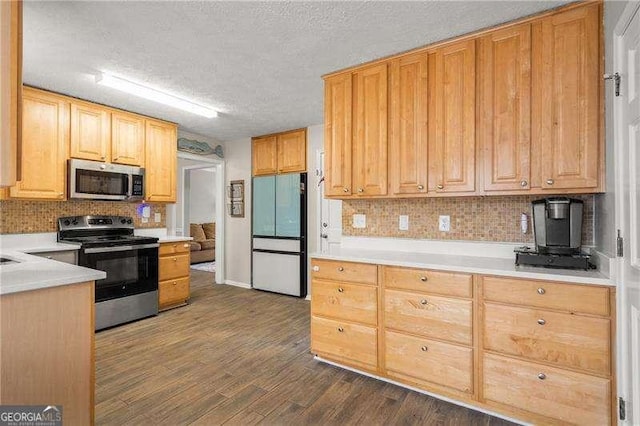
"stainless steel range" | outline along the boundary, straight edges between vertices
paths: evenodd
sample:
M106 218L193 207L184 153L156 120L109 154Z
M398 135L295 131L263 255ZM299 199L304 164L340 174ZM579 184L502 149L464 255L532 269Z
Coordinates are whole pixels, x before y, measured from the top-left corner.
M99 330L153 315L158 315L158 238L134 236L134 227L132 218L119 216L75 216L58 218L58 241L81 244L77 264L90 268L104 271L107 275L106 279L95 281L95 329Z

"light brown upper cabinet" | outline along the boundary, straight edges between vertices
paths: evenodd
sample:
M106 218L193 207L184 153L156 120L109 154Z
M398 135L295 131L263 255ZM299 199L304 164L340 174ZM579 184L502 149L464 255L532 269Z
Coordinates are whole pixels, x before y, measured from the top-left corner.
M394 59L389 65L390 97L389 136L389 162L388 166L391 185L391 195L401 195L422 194L426 193L428 172L427 161L428 148L427 83L427 55L422 53Z
M471 39L448 45L430 52L428 56L429 82L429 155L429 190L438 193L472 193L476 191L475 180L476 150L475 131L475 40Z
M33 199L64 200L66 195L66 161L68 157L69 137L69 117L70 105L68 101L61 97L42 91L25 87L22 96L22 143L21 162L22 174L21 179L10 190L10 198Z
M177 148L177 133L176 126L170 123L154 120L146 119L145 124L146 143L145 152L145 164L149 166L145 170L145 200L155 202L162 202L175 203L176 199Z
M501 191L524 190L530 188L530 157L531 143L530 120L531 88L531 26L529 23L492 32L482 37L479 41L478 69L479 75L479 118L480 126L478 134L483 156L482 163L482 178L485 191Z
M595 189L599 186L601 141L599 132L601 127L601 92L602 58L600 53L601 3L594 3L546 17L532 24L533 56L533 70L532 139L537 144L534 148L534 158L539 159L540 181L535 184L548 191L563 189Z
M387 63L365 68L353 74L353 89L354 93L353 104L352 174L353 184L356 195L373 196L387 194L387 123L388 119L387 78Z
M22 1L6 1L0 3L0 73L2 80L0 102L0 153L0 187L7 187L15 184L20 177L20 152L22 73Z
M143 117L123 112L115 111L111 113L111 162L114 163L138 166L144 166L145 125Z
M111 152L111 131L110 112L102 106L85 102L75 100L71 102L71 142L70 147L71 157L75 158L98 161L109 161Z
M351 195L352 170L352 76L350 72L325 79L325 103L324 116L325 122L324 151L324 194L329 197L343 197Z
M254 176L269 175L280 173L301 172L306 172L306 129L300 129L271 135L256 137L252 138L252 171Z

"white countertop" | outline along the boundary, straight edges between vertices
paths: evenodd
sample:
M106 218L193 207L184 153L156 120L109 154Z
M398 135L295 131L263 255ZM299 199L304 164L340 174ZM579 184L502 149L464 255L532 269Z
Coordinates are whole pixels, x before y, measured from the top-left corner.
M616 285L609 278L596 270L590 271L542 268L527 266L519 266L515 265L514 257L489 257L436 253L400 251L396 250L372 250L368 249L336 246L331 249L329 253L312 253L311 257L317 258L409 267L490 275L569 282L575 283L612 286Z
M160 243L171 242L178 242L189 241L193 240L193 237L179 236L166 236L162 237L159 237L159 241Z

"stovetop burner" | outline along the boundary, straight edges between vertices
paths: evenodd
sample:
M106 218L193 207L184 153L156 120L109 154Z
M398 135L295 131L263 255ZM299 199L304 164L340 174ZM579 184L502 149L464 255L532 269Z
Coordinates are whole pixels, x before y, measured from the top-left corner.
M77 243L81 244L81 248L96 247L106 247L122 245L136 245L157 243L159 238L140 236L134 236L133 218L117 216L76 216L59 218L58 223L59 228L58 237L58 241L64 242Z

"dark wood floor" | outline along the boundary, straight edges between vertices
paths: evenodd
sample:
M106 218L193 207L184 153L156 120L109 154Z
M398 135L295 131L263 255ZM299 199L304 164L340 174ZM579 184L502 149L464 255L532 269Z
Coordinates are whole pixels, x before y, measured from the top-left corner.
M224 424L245 425L255 424L280 425L319 424L335 425L352 424L373 425L410 424L439 425L505 425L510 423L386 383L314 361L309 351L309 301L223 285L212 285L214 274L192 270L192 300L190 305L163 313L158 316L98 333L96 337L96 424L101 425L191 424L208 425Z

